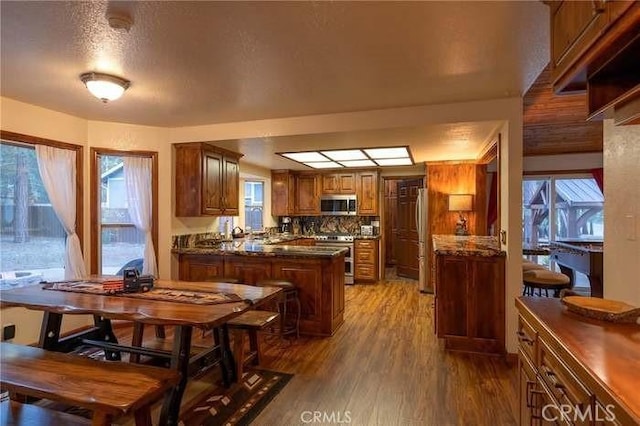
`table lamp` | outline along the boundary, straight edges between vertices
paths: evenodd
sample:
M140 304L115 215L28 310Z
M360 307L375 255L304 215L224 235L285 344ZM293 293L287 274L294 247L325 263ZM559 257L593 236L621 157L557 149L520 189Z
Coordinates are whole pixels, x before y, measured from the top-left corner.
M456 224L456 228L455 235L468 235L467 223L467 219L463 216L462 212L468 211L472 211L473 195L469 194L450 194L448 200L448 210L458 212L459 216L458 222Z

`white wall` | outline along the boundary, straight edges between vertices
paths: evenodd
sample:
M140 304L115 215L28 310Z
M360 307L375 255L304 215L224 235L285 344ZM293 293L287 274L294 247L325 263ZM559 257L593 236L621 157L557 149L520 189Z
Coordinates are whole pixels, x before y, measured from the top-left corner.
M604 233L604 297L624 301L635 306L640 306L640 125L630 126L614 126L612 120L606 120L604 124L604 179L605 205L604 216L605 222Z

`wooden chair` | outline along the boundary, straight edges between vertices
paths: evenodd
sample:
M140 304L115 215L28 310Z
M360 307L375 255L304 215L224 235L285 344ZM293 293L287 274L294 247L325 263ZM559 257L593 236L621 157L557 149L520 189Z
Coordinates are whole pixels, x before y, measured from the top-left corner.
M271 326L277 321L279 314L275 312L252 310L244 313L230 320L227 324L233 336L234 346L233 352L236 362L236 377L241 380L243 372L244 364L251 361L255 365L260 365L261 353L258 337L258 331L261 331ZM249 352L245 354L245 340L244 342L245 330L249 337Z

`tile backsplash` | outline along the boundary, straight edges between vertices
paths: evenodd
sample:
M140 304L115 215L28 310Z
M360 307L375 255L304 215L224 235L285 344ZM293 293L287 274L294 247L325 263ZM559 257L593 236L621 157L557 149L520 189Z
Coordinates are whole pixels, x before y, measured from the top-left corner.
M375 216L301 216L292 218L292 230L294 234L302 234L309 235L327 233L356 234L360 234L360 226L371 224L371 221L380 220Z

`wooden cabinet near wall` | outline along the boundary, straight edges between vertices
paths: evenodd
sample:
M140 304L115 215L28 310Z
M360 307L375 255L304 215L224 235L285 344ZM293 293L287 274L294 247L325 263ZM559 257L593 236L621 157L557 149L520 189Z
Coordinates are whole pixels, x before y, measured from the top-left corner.
M548 2L550 10L551 44L551 68L554 91L560 93L587 91L588 119L603 119L605 111L612 110L616 124L628 124L640 122L640 61L636 60L640 52L640 34L637 29L640 24L640 2L627 0L613 1L602 0L584 1L555 0Z
M306 215L311 216L320 214L320 176L316 173L300 173L295 175L295 197L294 201L295 205L295 213L299 215Z
M223 259L206 255L191 255L182 258L179 264L179 279L186 281L210 281L224 276L224 270Z
M538 424L543 425L567 424L574 425L640 425L640 395L637 391L640 374L636 368L640 350L634 338L640 330L638 324L616 323L591 319L567 311L558 298L521 297L516 299L516 306L519 312L517 334L518 341L520 425ZM559 418L561 413L565 414L563 421L553 421Z
M331 173L322 175L322 194L356 194L356 173Z
M175 144L175 214L179 217L196 216L239 215L239 160L243 154L236 153L204 143L186 143L184 144Z
M356 186L357 204L357 211L358 215L365 215L374 216L378 215L378 199L379 177L377 171L362 171L357 174Z
M464 351L503 354L505 350L505 283L504 274L505 256L485 256L440 254L436 253L436 296L435 303L437 336L445 339L445 348Z
M359 282L366 281L370 282L377 281L378 275L378 259L379 241L374 239L356 239L354 243L354 281Z
M294 174L287 170L274 170L271 174L272 179L271 186L271 208L273 216L290 216L295 214L294 198L295 192L294 188L295 182Z

